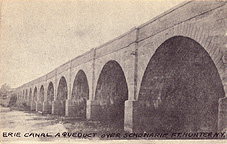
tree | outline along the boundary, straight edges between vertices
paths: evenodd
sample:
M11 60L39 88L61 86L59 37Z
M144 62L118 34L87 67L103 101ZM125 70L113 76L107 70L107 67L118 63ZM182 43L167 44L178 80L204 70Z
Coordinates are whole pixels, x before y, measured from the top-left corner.
M0 89L0 96L1 98L6 95L11 91L11 87L5 83L5 84L2 85Z

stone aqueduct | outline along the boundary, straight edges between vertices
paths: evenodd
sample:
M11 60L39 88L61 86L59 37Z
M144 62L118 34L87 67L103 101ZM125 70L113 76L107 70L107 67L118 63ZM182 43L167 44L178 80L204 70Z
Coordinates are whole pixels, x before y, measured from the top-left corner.
M92 120L98 120L108 124L115 125L127 131L154 131L158 132L185 131L215 131L227 128L227 74L226 70L227 62L227 2L216 1L210 2L185 2L152 19L152 20L118 37L71 60L45 75L41 77L22 85L15 90L18 98L17 103L19 104L26 103L32 111L41 111L46 113L64 116L77 117Z

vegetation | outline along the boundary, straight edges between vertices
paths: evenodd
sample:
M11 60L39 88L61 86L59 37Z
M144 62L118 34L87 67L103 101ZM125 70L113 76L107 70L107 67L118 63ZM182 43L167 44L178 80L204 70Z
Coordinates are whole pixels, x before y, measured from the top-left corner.
M1 105L3 106L7 106L11 107L15 106L17 99L17 97L14 93L13 95L13 90L9 85L5 84L3 84L0 89L0 93Z
M7 98L7 94L8 96L12 91L11 87L5 83L5 84L2 85L0 89L0 98L2 99L6 99Z

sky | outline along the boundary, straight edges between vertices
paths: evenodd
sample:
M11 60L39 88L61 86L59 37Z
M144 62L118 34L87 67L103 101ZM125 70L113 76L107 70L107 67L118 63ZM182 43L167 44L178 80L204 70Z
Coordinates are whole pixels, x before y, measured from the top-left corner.
M0 55L0 85L5 84L5 83L14 88L15 88L44 75L53 70L62 64L91 49L99 46L108 41L113 39L118 36L127 32L133 28L142 24L148 21L154 17L177 5L183 1L181 0L126 0L1 0L1 35L0 44L1 48Z

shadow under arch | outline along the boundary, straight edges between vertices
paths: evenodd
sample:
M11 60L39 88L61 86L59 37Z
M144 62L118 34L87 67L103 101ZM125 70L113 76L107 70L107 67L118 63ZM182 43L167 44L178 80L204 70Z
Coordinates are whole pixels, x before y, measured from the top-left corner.
M37 100L37 87L35 87L34 90L33 97L33 101L36 102Z
M27 105L28 103L28 90L27 88L25 92L26 92L25 95L25 100Z
M44 100L44 87L43 85L40 87L39 100L41 102L45 101Z
M25 92L24 91L26 90L23 90L23 100L25 100Z
M47 102L49 107L47 111L47 113L52 113L52 101L54 101L54 86L52 82L49 82L47 90Z
M66 101L68 97L67 98L68 94L68 91L67 84L66 80L64 76L63 75L60 79L58 86L57 93L57 101L61 102L59 104L59 108L57 109L59 109L58 113L59 115L63 115L63 116L65 115L66 107Z
M99 101L100 105L100 109L99 113L98 118L102 123L109 127L114 127L118 129L123 129L124 127L124 111L125 101L128 100L128 88L125 76L123 71L121 67L117 61L111 60L106 63L103 67L99 76L95 93L95 99Z
M151 58L148 64L143 76L138 98L139 106L138 104L137 110L139 119L137 121L135 125L137 131L168 132L188 132L211 131L217 131L218 115L218 99L225 96L225 95L222 83L219 74L215 65L211 58L204 48L197 42L191 38L180 36L176 36L167 40L159 46L155 53Z
M32 96L32 88L30 88L29 95L28 103L30 107L31 106Z
M85 72L83 70L79 70L76 76L73 84L72 95L72 99L76 107L75 112L74 111L76 117L79 117L83 119L86 119L86 111L87 101L89 98L89 90L88 81Z

